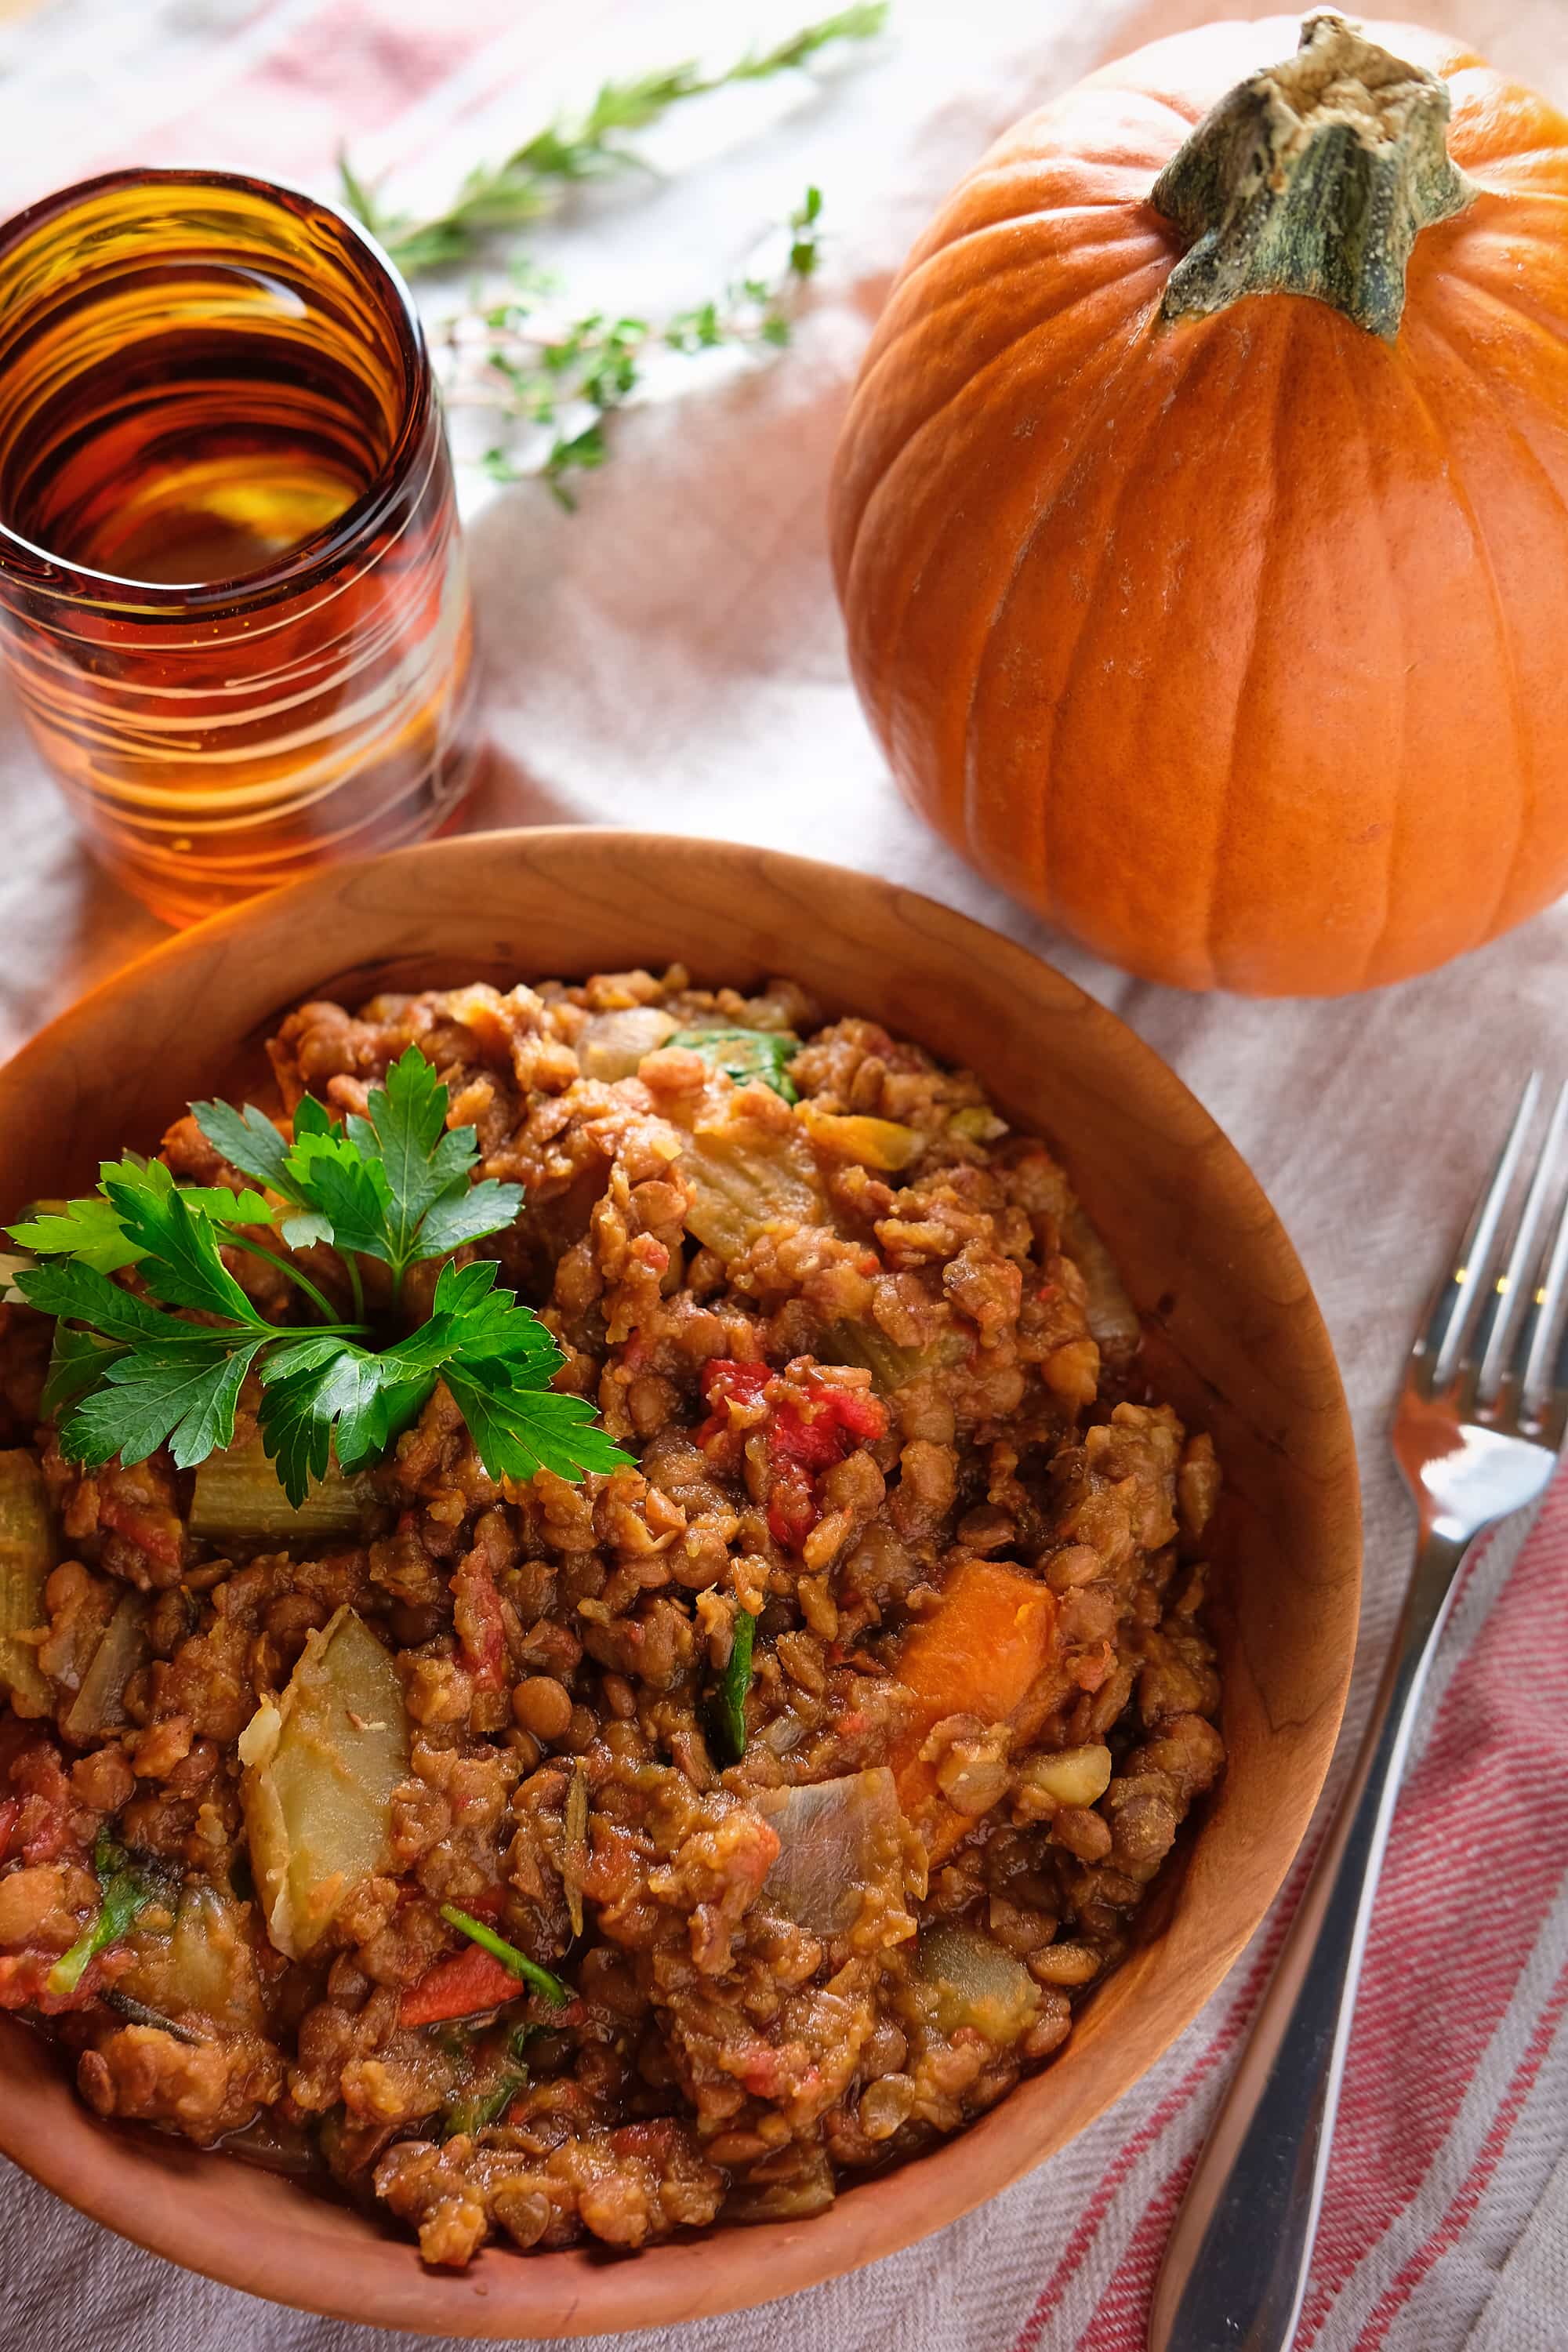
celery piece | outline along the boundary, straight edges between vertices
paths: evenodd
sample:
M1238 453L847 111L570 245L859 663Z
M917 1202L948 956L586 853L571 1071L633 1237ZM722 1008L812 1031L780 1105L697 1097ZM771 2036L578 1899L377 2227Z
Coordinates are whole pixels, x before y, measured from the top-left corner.
M939 1922L921 1933L916 1958L916 1973L935 1993L938 2021L944 2034L951 2035L963 2027L976 2032L996 2045L1006 2045L1017 2041L1037 2016L1041 1992L1023 1964L989 1935L965 1925Z
M501 2120L515 2097L529 2086L527 2069L508 2067L489 2082L468 2086L447 2103L443 2114L442 2137L473 2134Z
M337 1536L351 1538L363 1535L375 1507L373 1491L364 1476L347 1477L332 1460L325 1478L312 1483L301 1505L291 1505L258 1436L209 1456L196 1471L189 1525L192 1535L210 1541L253 1540L283 1541Z
M879 1391L888 1395L925 1373L942 1371L964 1360L973 1341L953 1324L945 1328L926 1346L908 1346L894 1342L873 1322L851 1321L846 1318L825 1328L817 1359L824 1364L856 1364L870 1370Z

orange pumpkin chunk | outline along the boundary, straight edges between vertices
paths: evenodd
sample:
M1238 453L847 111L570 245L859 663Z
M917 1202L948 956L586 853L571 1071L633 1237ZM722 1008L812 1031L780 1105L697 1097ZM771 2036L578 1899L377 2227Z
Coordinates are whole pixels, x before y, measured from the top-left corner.
M964 1563L951 1579L935 1611L910 1632L899 1661L899 1678L914 1696L891 1759L902 1811L924 1836L929 1862L935 1866L971 1827L970 1819L947 1801L939 1786L936 1766L921 1756L932 1727L952 1716L971 1715L988 1726L1006 1723L1024 1732L1033 1728L1040 1710L1031 1703L1054 1655L1057 1618L1056 1596L1037 1580L1005 1564L976 1560Z

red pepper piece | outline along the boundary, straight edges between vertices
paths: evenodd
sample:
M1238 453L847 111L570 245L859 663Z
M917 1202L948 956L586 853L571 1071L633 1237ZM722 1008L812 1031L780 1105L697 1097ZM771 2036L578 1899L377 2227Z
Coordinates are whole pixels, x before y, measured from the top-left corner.
M528 1990L522 1980L494 1956L472 1943L463 1950L440 1962L402 1994L399 2009L399 2024L406 2029L458 2019L518 1999Z

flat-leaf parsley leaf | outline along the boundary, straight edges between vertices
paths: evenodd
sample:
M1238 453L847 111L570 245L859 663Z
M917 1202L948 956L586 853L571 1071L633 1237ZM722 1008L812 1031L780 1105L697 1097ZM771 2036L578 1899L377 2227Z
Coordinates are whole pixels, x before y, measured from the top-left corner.
M447 1128L448 1092L426 1057L411 1047L368 1096L366 1113L340 1123L309 1096L297 1106L291 1139L260 1110L212 1102L192 1107L203 1135L257 1190L180 1186L165 1165L130 1158L103 1165L98 1194L53 1208L9 1230L37 1261L10 1272L11 1288L57 1324L44 1409L58 1417L61 1451L87 1464L136 1463L166 1444L177 1466L188 1469L232 1443L240 1389L253 1370L261 1384L260 1435L296 1507L335 1456L349 1470L382 1455L445 1379L489 1475L524 1479L543 1466L572 1479L626 1464L584 1400L552 1389L565 1359L540 1318L497 1283L493 1260L440 1268L427 1320L381 1347L363 1309L362 1257L389 1268L395 1308L406 1269L510 1225L523 1203L520 1186L471 1179L479 1156L472 1127ZM222 1257L226 1246L263 1256L286 1275L322 1319L304 1328L281 1326L261 1314ZM303 1270L255 1238L274 1225L287 1249L331 1244L347 1268L356 1307L345 1320ZM137 1290L110 1278L133 1268Z

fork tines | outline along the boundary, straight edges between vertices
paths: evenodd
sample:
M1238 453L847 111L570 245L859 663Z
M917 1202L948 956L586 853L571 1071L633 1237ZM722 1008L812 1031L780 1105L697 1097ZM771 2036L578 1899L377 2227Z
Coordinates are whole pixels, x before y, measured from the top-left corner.
M1415 1346L1414 1368L1427 1393L1440 1393L1458 1383L1462 1409L1491 1418L1510 1405L1519 1423L1529 1425L1554 1416L1568 1403L1568 1366L1563 1363L1563 1311L1568 1294L1568 1198L1564 1198L1564 1138L1568 1133L1568 1083L1561 1088L1532 1163L1526 1151L1543 1091L1542 1075L1531 1073L1502 1149ZM1510 1225L1510 1201L1527 1167L1525 1195Z

